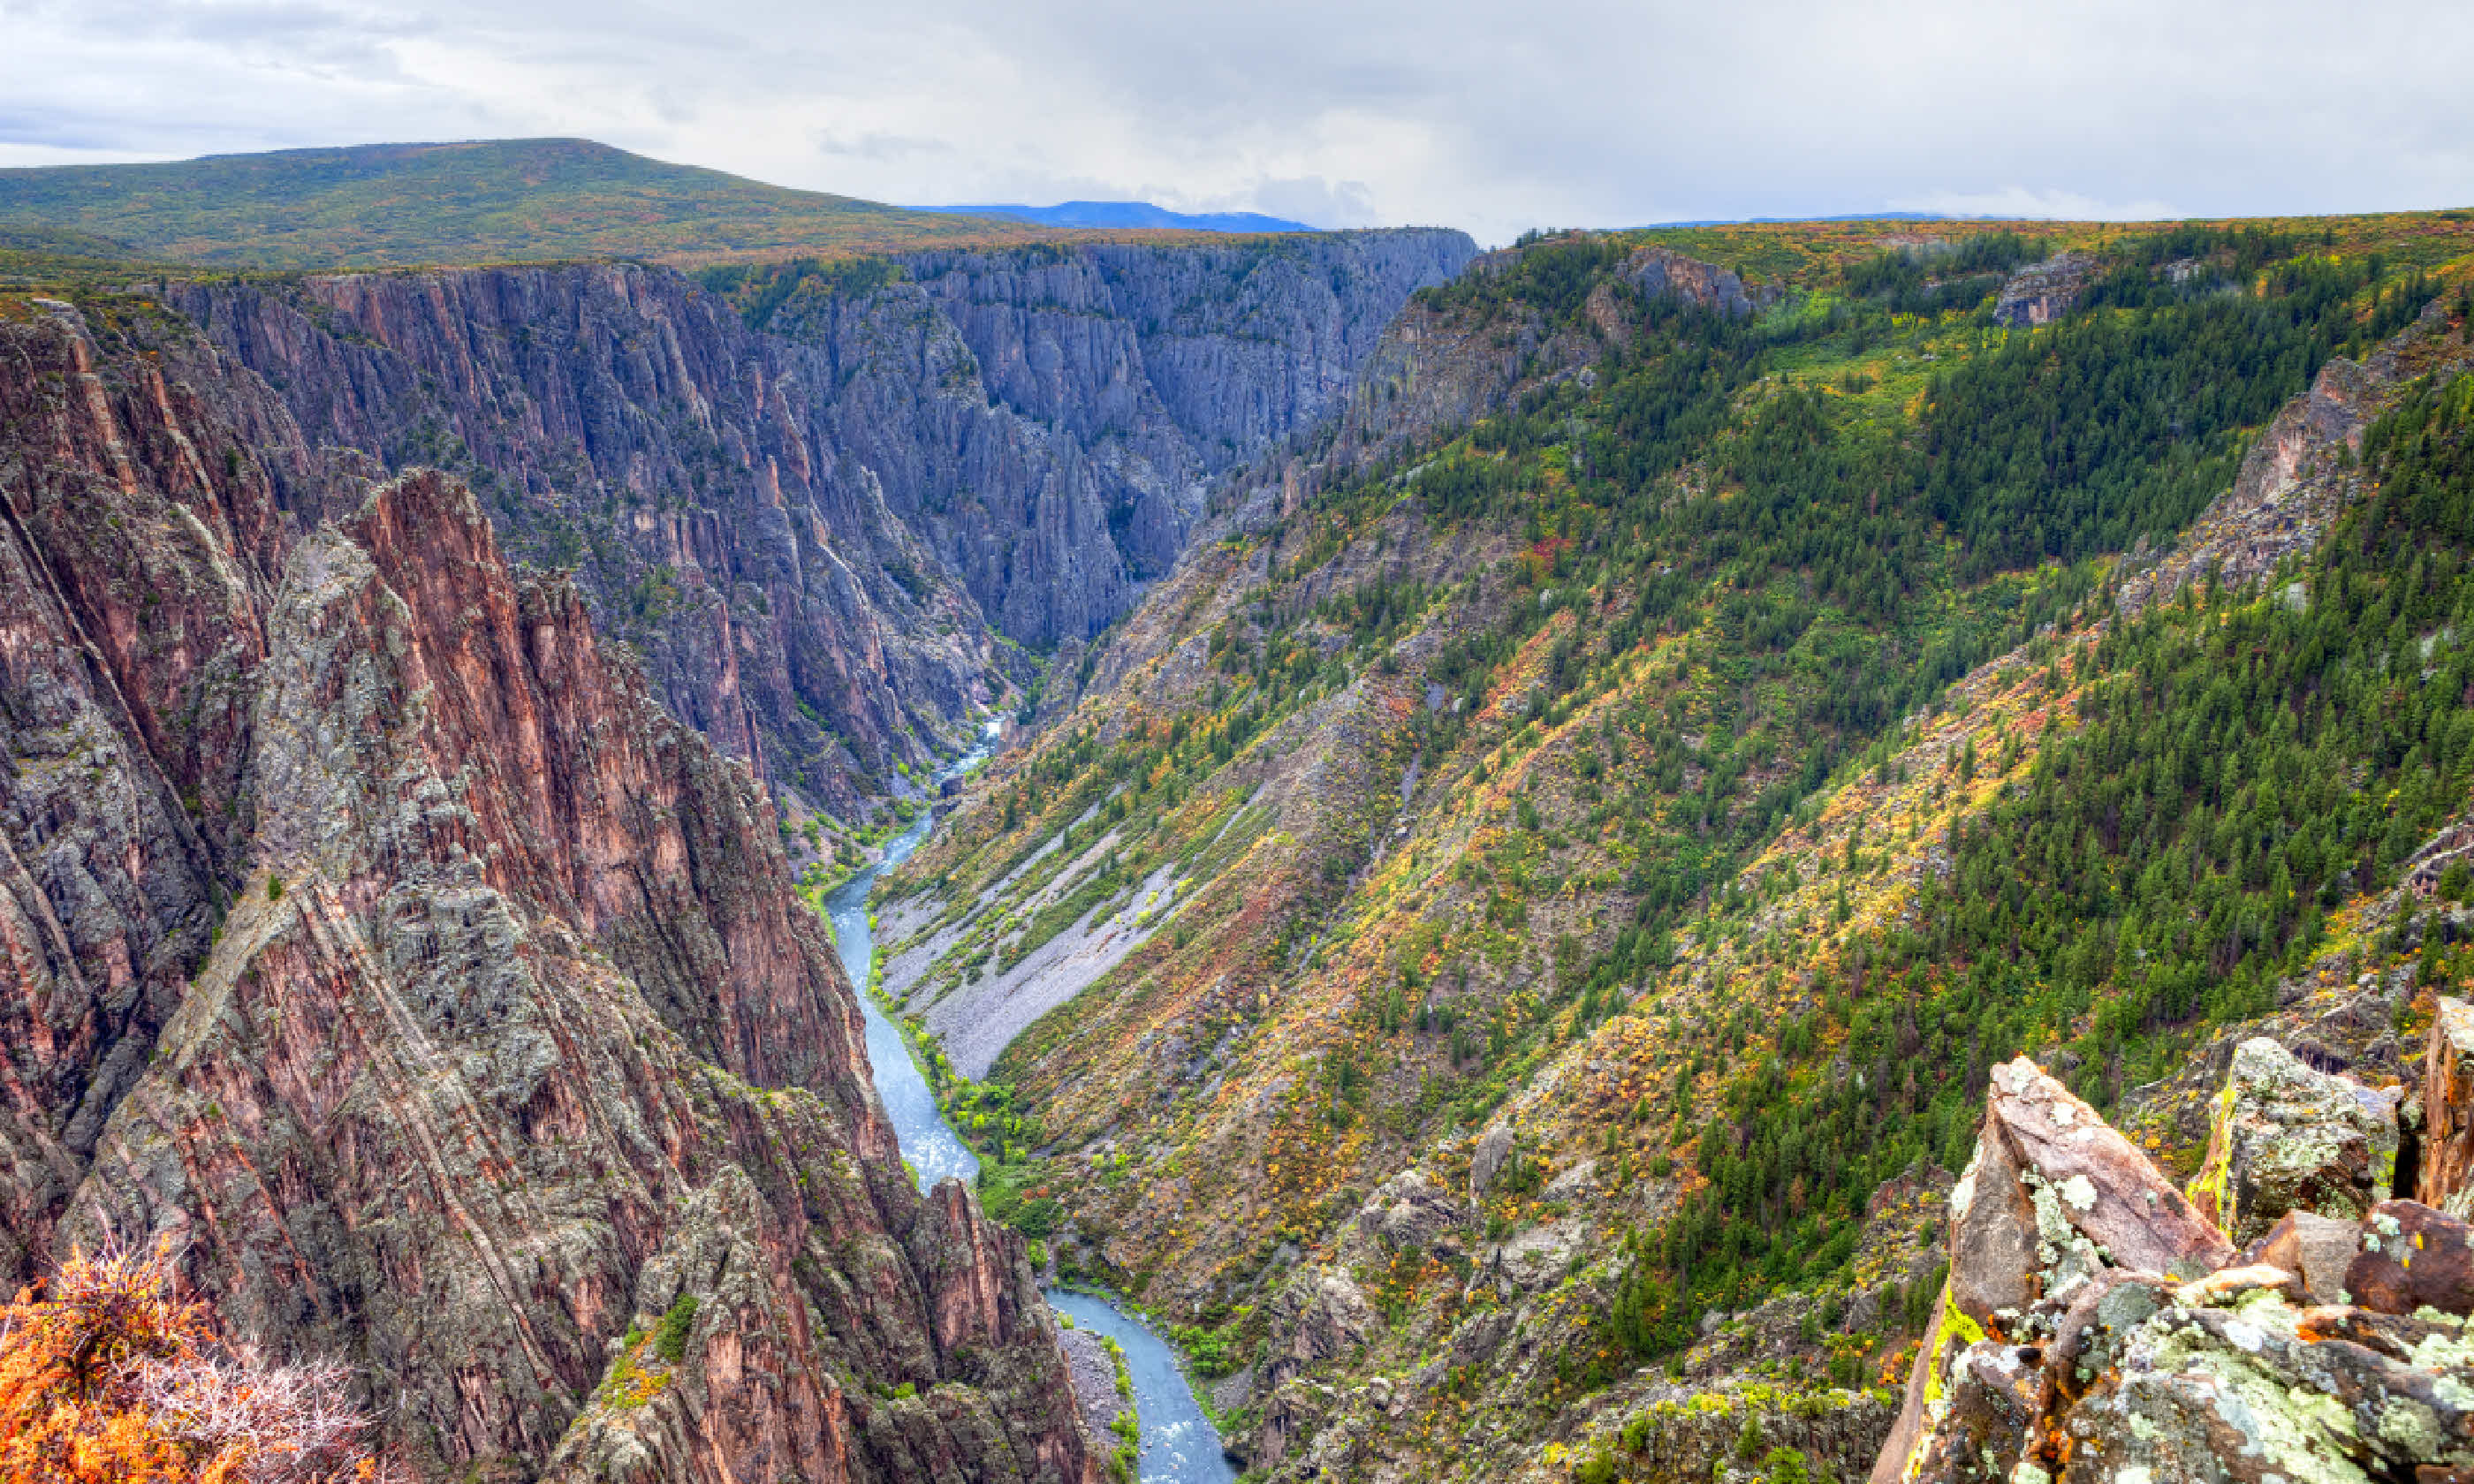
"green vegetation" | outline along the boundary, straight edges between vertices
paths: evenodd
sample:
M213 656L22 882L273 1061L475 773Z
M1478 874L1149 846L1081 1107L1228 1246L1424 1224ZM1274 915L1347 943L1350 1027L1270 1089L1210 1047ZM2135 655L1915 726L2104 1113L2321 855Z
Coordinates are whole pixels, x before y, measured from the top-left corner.
M666 1312L655 1330L654 1347L664 1359L675 1365L683 1359L698 1309L698 1299L691 1293L681 1293Z
M2456 517L2394 491L2449 485L2457 403L2413 403L2365 447L2390 534L2275 578L2106 625L2124 552L2170 545L2233 477L2250 438L2336 354L2363 354L2422 311L2443 260L2430 242L2362 243L2343 229L2055 229L2051 239L1965 230L1953 245L1812 258L1748 317L1640 298L1615 275L1642 236L1540 238L1503 268L1422 296L1465 343L1535 346L1524 389L1492 416L1336 479L1282 517L1197 557L1172 661L1095 697L995 776L892 889L939 893L954 946L932 969L931 993L1012 963L1076 922L1098 934L1165 921L1116 971L1012 1042L994 1112L1042 1130L982 1171L989 1209L1079 1240L1063 1249L1120 1292L1228 1293L1172 1318L1205 1367L1248 1356L1267 1321L1244 1304L1274 1250L1327 1242L1377 1183L1411 1163L1456 1181L1477 1129L1516 1113L1523 1130L1482 1202L1487 1240L1564 1215L1605 1216L1577 1304L1596 1319L1552 1364L1551 1406L1684 1349L1706 1314L1801 1288L1831 1300L1807 1338L1831 1382L1862 1385L1928 1317L1935 1289L1901 1283L1860 1335L1841 1325L1873 1191L1920 1162L1964 1163L1989 1066L2025 1049L2059 1054L2080 1090L2104 1102L2324 949L2336 898L2374 886L2474 785L2474 733L2460 737ZM1437 1333L1480 1294L1448 1263L1402 1261L1355 1275L1395 1333ZM2092 252L2085 307L2035 330L1994 323L2000 275L2064 245ZM1672 1181L1662 1221L1631 1228L1558 1184L1585 1157L1603 1189ZM2398 689L2407 655L2430 683Z
M2074 1089L2107 1110L2127 1086L2171 1074L2195 1030L2272 1009L2276 981L2304 971L2325 945L2324 913L2357 895L2392 885L2396 865L2462 806L2474 780L2474 659L2457 639L2474 619L2474 377L2420 390L2372 428L2364 448L2373 494L2343 515L2316 554L2257 586L2187 595L2109 631L2083 652L2071 729L2045 743L2020 784L1947 828L1948 875L1925 878L1914 925L1871 933L1847 955L1854 981L1831 995L1831 1055L1864 1075L1831 1078L1821 1057L1768 1056L1733 1078L1693 1141L1708 1185L1639 1244L1613 1321L1632 1351L1656 1355L1682 1344L1699 1311L1829 1278L1851 1250L1864 1194L1921 1156L1955 1168L1966 1160L1990 1067L2026 1049L2066 1050Z
M983 245L1033 241L1060 234L1008 221L912 211L827 194L776 187L715 171L665 163L583 140L540 139L299 150L166 163L0 169L0 246L55 258L129 258L227 268L290 269L485 263L618 257L692 264L797 255L858 255L942 244Z

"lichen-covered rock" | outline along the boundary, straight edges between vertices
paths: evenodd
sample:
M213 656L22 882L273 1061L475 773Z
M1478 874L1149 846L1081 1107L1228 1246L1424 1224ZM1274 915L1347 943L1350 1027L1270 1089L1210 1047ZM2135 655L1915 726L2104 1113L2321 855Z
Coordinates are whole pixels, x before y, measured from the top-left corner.
M1958 1358L1984 1343L2025 1348L2073 1334L2068 1359L2040 1361L2055 1367L2053 1396L2074 1389L2086 1365L2078 1354L2116 1327L2098 1318L2103 1300L2134 1275L2142 1286L2204 1277L2231 1260L2234 1248L2180 1196L2147 1159L2063 1086L2024 1056L1993 1070L1976 1155L1951 1194L1949 1221L1951 1272L1910 1374L1905 1402L1874 1473L1876 1484L1915 1476L1929 1456L1947 1473L1960 1447L1946 1437ZM2079 1308L2094 1295L2098 1307Z
M2120 1363L2122 1342L2149 1317L2175 1301L2174 1285L2158 1276L2107 1269L2081 1287L2055 1325L2047 1354L2055 1383L2065 1395L2075 1397Z
M2205 1161L2188 1191L2194 1208L2239 1244L2254 1241L2289 1211L2302 1210L2352 1219L2390 1195L2399 1140L2393 1103L2389 1098L2341 1077L2316 1072L2273 1040L2257 1036L2237 1045L2218 1106Z
M2177 1479L2356 1481L2474 1465L2474 1373L2462 1336L2433 1337L2408 1364L2350 1341L2318 1337L2312 1315L2263 1290L2228 1308L2174 1306L2159 1312L2135 1330L2121 1363L2070 1412L2063 1428L2072 1445L2064 1478L2073 1484Z
M2037 1351L1995 1341L1983 1341L1969 1346L1948 1362L1946 1391L1940 1414L1910 1476L1928 1481L2005 1481L2035 1440L2034 1431L2048 1405L2050 1382Z
M2155 1193L2162 1182L2104 1125L2027 1063L1997 1069L1977 1158L1953 1196L1952 1281L1910 1379L1905 1407L1874 1468L1874 1484L1927 1478L2006 1479L2012 1484L2367 1484L2371 1480L2452 1478L2474 1467L2474 1352L2463 1315L2474 1306L2474 1251L2464 1223L2408 1202L2387 1201L2357 1225L2292 1210L2243 1259L2195 1211ZM2025 1188L2037 1240L2032 1293L2023 1304L1985 1306L2019 1292L1962 1270L1965 1253L2015 1252L2015 1232L1972 1208L2006 1177ZM2336 1238L2361 1244L2331 1304ZM1973 1293L1975 1314L1955 1300Z
M1975 1158L1953 1189L1949 1209L1950 1302L1977 1325L1999 1324L2001 1314L2021 1312L2039 1295L2037 1214L2013 1144L1989 1127L1979 1138Z
M1987 1129L2010 1142L2037 1208L2045 1242L2061 1248L2070 1242L2050 1230L2055 1216L2112 1266L2195 1278L2226 1264L2235 1251L2222 1233L2190 1206L2147 1158L2060 1083L2024 1057L1995 1070L1988 1097Z
M2102 1268L2117 1267L2187 1278L2204 1275L2232 1258L2232 1245L2181 1197L2148 1160L2057 1081L2024 1058L1994 1069L1976 1156L1953 1192L1950 1204L1951 1272L1947 1305L1994 1335L2011 1333L2037 1300L2068 1303L2074 1290Z
M2474 1313L2474 1225L2411 1201L2390 1201L2374 1208L2360 1224L2360 1248L2344 1274L2345 1302L2389 1314L2414 1314L2426 1308L2456 1315Z
M2424 1064L2422 1145L2415 1197L2423 1204L2461 1216L2474 1215L2474 1006L2451 996L2438 996L2429 1033Z

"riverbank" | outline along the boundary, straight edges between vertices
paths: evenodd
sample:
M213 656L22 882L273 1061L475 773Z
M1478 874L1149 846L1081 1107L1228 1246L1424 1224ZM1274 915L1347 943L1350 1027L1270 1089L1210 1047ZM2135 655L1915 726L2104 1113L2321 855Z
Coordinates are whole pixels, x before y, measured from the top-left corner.
M1062 1288L1045 1290L1049 1304L1059 1315L1073 1320L1078 1329L1115 1341L1124 1355L1139 1424L1140 1445L1135 1462L1140 1484L1234 1484L1237 1474L1174 1346L1136 1316L1126 1312L1102 1296Z
M945 1178L960 1178L983 1186L983 1209L1005 1220L987 1201L980 1155L959 1137L935 1090L940 1084L971 1101L953 1115L969 1120L999 1160L992 1169L1021 1168L1015 1147L1030 1131L1009 1111L987 1100L999 1090L956 1078L934 1042L892 1014L877 983L877 924L869 898L877 880L916 850L935 826L931 808L887 843L882 855L821 902L848 976L859 991L875 1082L906 1161L924 1190ZM1121 1362L1132 1411L1112 1410L1092 1425L1103 1446L1120 1449L1118 1476L1144 1484L1232 1484L1235 1478L1217 1431L1189 1379L1181 1353L1167 1338L1100 1295L1047 1289L1051 1308L1073 1321L1066 1351L1087 1418L1098 1400L1096 1372L1086 1397L1087 1351L1115 1349L1104 1384L1116 1395ZM986 756L985 742L941 776L960 774ZM1014 1223L1034 1238L1036 1219ZM1037 1215L1026 1207L1012 1215Z

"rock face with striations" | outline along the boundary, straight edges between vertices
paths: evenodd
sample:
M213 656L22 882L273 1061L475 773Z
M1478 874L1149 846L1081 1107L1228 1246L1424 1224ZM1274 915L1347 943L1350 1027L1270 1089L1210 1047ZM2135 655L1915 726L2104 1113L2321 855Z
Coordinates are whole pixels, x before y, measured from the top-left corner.
M1412 291L1452 275L1474 250L1457 231L1338 233L1234 247L1033 249L1003 253L922 255L848 293L815 278L768 311L765 334L747 329L724 302L665 269L597 266L314 276L281 282L167 284L167 299L278 391L314 445L357 450L388 467L432 464L469 476L518 557L573 568L598 622L645 651L667 706L777 783L839 808L900 762L921 763L992 694L983 677L1008 667L998 634L1033 645L1096 634L1173 561L1201 511L1209 480L1337 411L1356 364Z
M766 797L748 773L666 712L632 662L603 646L572 582L512 570L473 493L435 472L370 485L364 461L314 453L270 389L176 322L123 303L93 326L63 304L0 326L0 1014L9 1024L0 1197L12 1280L102 1232L170 1240L229 1331L268 1353L335 1353L376 1376L388 1438L425 1474L505 1479L1097 1479L1053 1330L1018 1240L983 1221L960 1185L914 1191L869 1078L858 1007L815 920L791 893Z
M2092 253L2067 250L2038 263L2022 268L2005 279L1997 298L1995 320L2001 325L2025 328L2044 325L2067 315L2079 303L2095 275L2098 261Z

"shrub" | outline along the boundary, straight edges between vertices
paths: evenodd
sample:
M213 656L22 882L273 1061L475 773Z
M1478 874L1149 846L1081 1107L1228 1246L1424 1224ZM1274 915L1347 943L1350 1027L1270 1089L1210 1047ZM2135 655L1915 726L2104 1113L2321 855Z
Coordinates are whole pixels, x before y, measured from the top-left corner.
M665 1314L656 1330L655 1347L664 1359L675 1365L683 1359L698 1307L698 1301L692 1293L682 1293Z
M48 1298L24 1290L0 1311L0 1477L70 1484L360 1484L398 1477L360 1445L370 1422L352 1402L349 1372L328 1361L249 1367L225 1352L202 1305L178 1297L169 1248L140 1253L108 1241L94 1256L75 1251L50 1279Z

